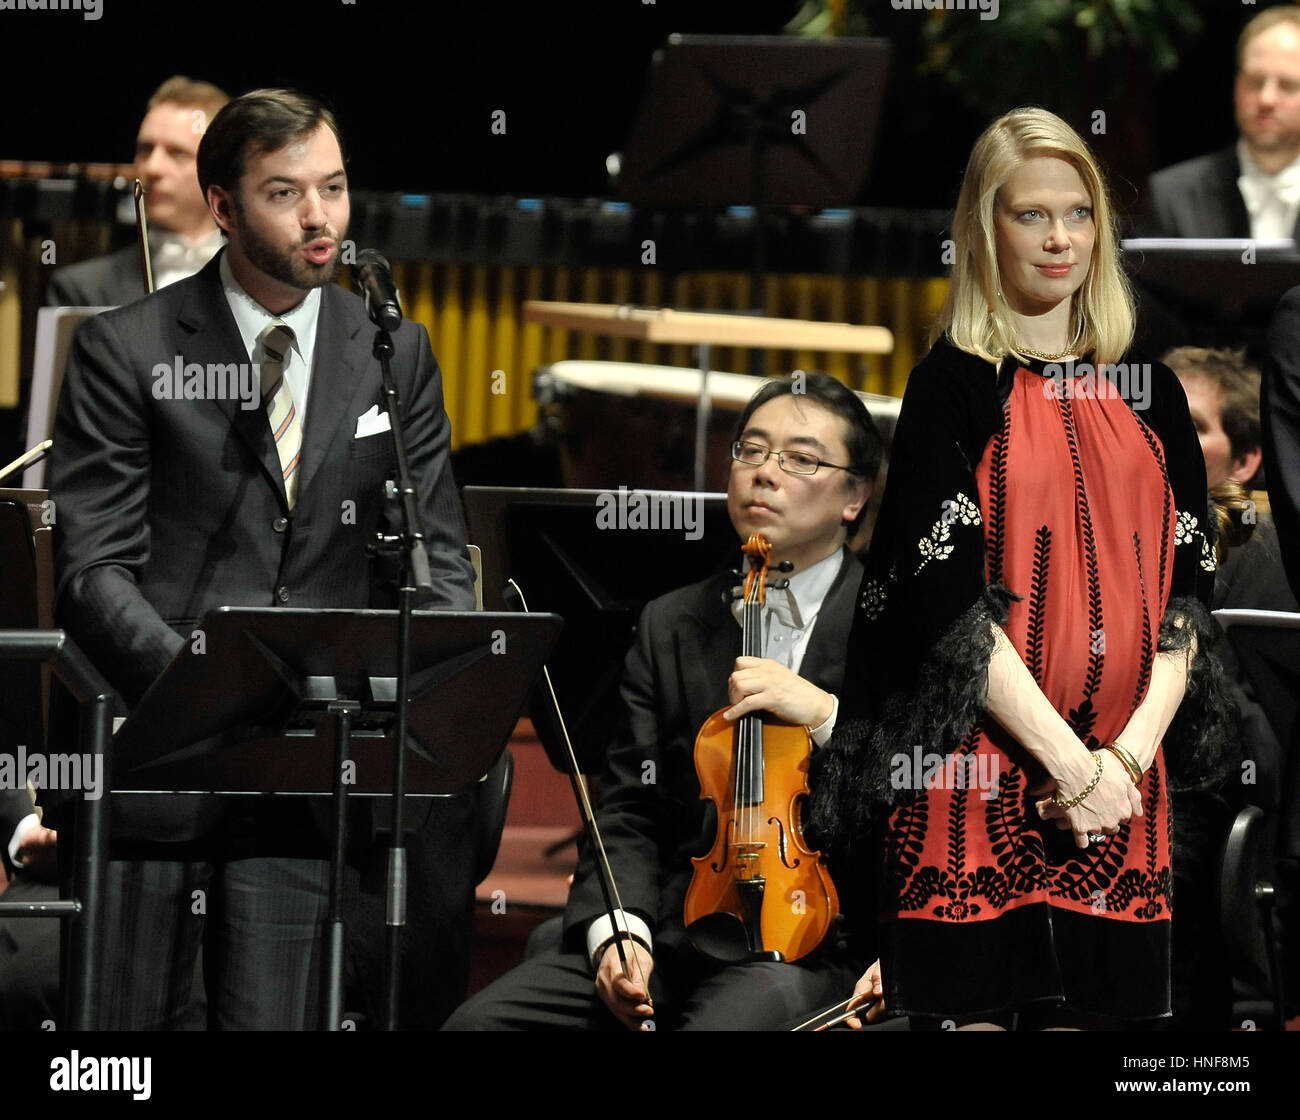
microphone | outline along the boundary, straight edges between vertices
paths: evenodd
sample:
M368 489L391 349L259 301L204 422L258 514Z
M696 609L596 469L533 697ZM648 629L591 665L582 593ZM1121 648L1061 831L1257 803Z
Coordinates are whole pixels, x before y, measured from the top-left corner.
M392 279L390 263L374 249L364 249L357 256L355 266L357 278L363 294L368 316L375 325L387 331L394 331L399 327L403 317L396 288Z

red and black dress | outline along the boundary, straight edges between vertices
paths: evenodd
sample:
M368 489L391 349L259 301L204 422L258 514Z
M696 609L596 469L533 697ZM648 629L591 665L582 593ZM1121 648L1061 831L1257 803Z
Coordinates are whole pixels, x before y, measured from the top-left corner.
M1091 751L1115 739L1146 694L1164 620L1166 641L1209 621L1187 598L1212 591L1213 552L1206 534L1205 474L1184 396L1168 368L1135 358L1105 377L1088 365L1005 362L999 370L942 342L912 374L896 433L886 494L867 565L849 675L867 695L848 697L837 740L840 798L859 805L873 801L884 866L880 892L881 954L887 1006L913 1015L970 1017L1056 1003L1080 1014L1132 1020L1162 1016L1169 1011L1170 840L1166 764L1160 751L1141 784L1144 813L1104 842L1079 850L1071 833L1039 819L1033 804L1051 784L1030 754L982 710L994 621L1000 624L1047 698ZM841 805L841 823L855 813Z

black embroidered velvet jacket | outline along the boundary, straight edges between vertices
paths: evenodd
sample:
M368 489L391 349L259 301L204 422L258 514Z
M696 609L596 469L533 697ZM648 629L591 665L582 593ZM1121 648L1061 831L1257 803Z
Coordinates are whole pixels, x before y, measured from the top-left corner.
M1008 603L1021 589L1004 586L990 558L975 471L997 431L1019 362L1010 357L997 367L942 340L938 342L910 376L895 433L886 491L868 555L850 645L836 735L818 755L816 818L843 842L864 834L873 819L908 795L890 786L887 759L902 746L917 744L946 755L955 749L985 706L988 661L994 645L990 623L1006 621ZM1208 613L1214 583L1214 519L1209 513L1204 462L1181 384L1169 368L1133 352L1123 362L1148 364L1150 392L1134 413L1160 440L1177 519L1171 600L1160 631L1159 650L1185 647L1196 636L1197 649L1184 700L1164 740L1173 785L1189 786L1213 781L1230 731L1230 711L1217 682L1221 673L1208 655L1213 621Z

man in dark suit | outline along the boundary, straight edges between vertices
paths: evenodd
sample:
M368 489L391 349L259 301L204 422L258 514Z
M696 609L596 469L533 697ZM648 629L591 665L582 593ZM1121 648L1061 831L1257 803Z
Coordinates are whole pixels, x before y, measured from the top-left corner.
M1261 413L1264 461L1279 550L1292 593L1300 600L1300 287L1290 289L1280 300L1268 332L1268 354L1261 397ZM1300 818L1300 725L1293 727L1288 752L1288 767L1281 799L1291 808L1290 818L1281 821L1279 828L1277 875L1279 936L1283 958L1283 975L1295 975L1300 963Z
M1240 137L1236 145L1163 169L1152 176L1149 185L1149 220L1146 231L1155 236L1213 238L1270 239L1300 236L1300 9L1293 5L1267 8L1246 24L1238 41L1234 102Z
M134 168L145 190L155 290L195 273L221 248L222 240L198 183L194 165L199 143L207 124L230 98L216 86L176 75L162 84L150 98L136 137ZM45 297L46 306L119 306L141 298L145 293L138 248L134 243L118 251L54 270Z
M1264 462L1269 484L1269 494L1282 560L1292 592L1300 599L1300 287L1290 289L1282 298L1274 315L1268 334L1268 355L1261 395L1261 414Z
M691 857L709 849L717 825L712 807L701 801L692 745L704 720L720 708L732 719L756 710L811 728L816 744L828 739L838 707L844 652L862 568L844 543L861 518L881 459L880 439L863 405L848 389L826 375L812 374L806 380L771 381L756 394L740 420L728 488L729 515L742 541L759 531L772 543L771 563L792 562L789 592L768 591L763 658L740 658L741 632L727 595L735 580L726 572L648 603L627 659L622 686L623 718L607 758L598 821L625 912L617 918L633 976L624 977L615 942L619 934L604 907L590 852L581 859L564 917L564 945L534 957L475 996L451 1017L445 1029L602 1028L765 1029L849 995L864 968L861 952L835 937L800 962L718 965L695 952L684 927L683 904L692 873ZM648 979L655 1007L646 1001Z
M191 636L194 620L216 606L364 607L384 605L366 549L379 529L392 530L383 490L396 466L371 326L360 299L332 284L349 218L347 182L337 124L319 101L287 90L258 90L232 101L211 122L198 151L198 175L214 220L230 239L226 249L200 273L132 305L85 322L76 334L56 418L51 490L56 506L56 614L128 704L134 704ZM308 811L253 804L237 811L194 798L119 815L119 855L110 869L106 1006L123 1026L176 1026L184 1017L199 939L203 938L209 1017L218 1026L280 1028L313 1025L316 966L326 881L323 842ZM473 609L473 572L465 552L459 502L448 464L449 432L439 373L422 326L406 321L392 335L410 459L435 584L427 609ZM473 808L465 797L431 811L428 824L447 845L450 868L472 865ZM473 890L456 879L454 906L468 916Z

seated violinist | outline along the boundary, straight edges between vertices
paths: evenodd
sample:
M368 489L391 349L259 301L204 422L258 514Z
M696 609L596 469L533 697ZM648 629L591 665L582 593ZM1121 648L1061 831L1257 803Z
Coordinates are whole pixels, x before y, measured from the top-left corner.
M698 952L684 926L684 900L693 875L691 857L709 852L717 830L713 801L702 801L692 748L707 717L722 708L729 722L755 711L810 729L814 748L828 740L835 721L846 643L862 567L845 543L860 522L881 460L881 440L865 407L853 393L828 375L815 373L766 382L750 401L739 423L728 487L728 512L742 542L759 532L771 543L769 583L789 578L788 590L768 590L762 614L762 657L743 657L739 606L727 605L736 580L730 571L656 599L646 606L624 668L622 721L608 754L597 819L624 912L607 913L591 851L583 852L564 914L562 945L532 957L473 997L454 1014L444 1029L775 1029L878 984L878 971L863 972L871 956L839 927L798 961L725 963ZM846 914L857 901L846 896L856 878L837 882ZM764 906L789 906L770 884ZM879 1005L862 1018L879 1018Z

